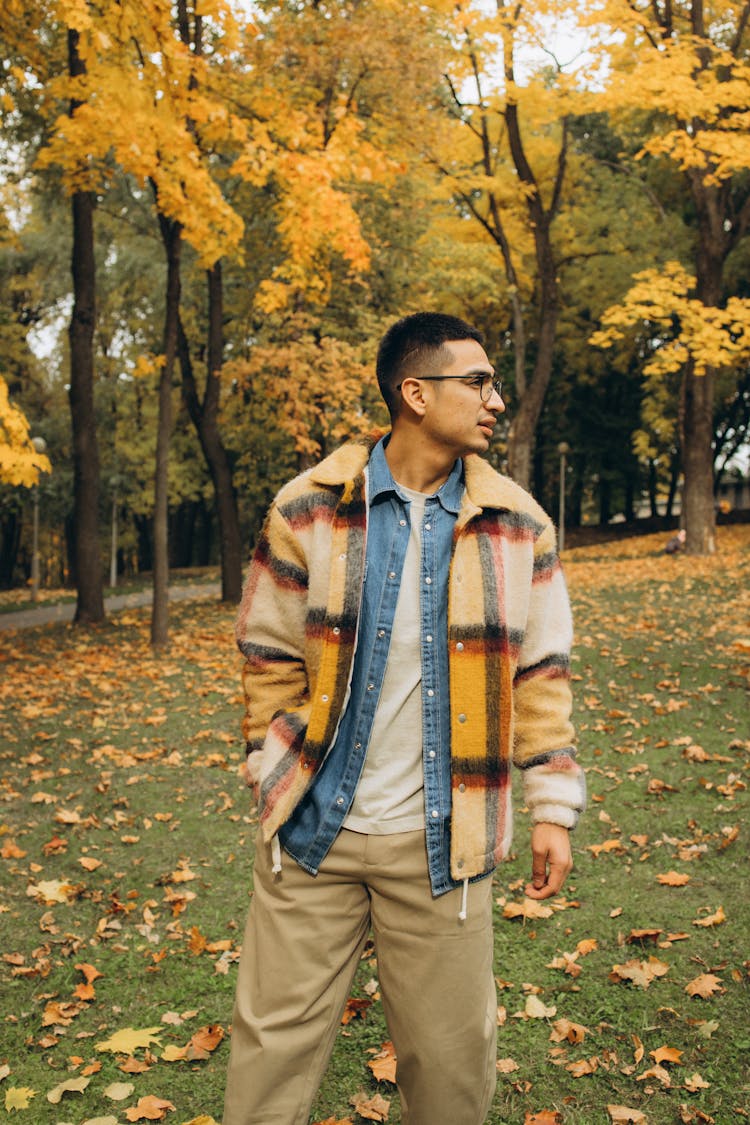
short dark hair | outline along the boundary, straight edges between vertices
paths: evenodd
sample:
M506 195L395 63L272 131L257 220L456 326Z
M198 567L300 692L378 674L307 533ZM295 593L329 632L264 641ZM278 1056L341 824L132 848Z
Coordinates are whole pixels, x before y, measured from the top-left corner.
M389 328L382 339L377 354L376 371L379 388L393 419L399 412L401 401L396 389L405 378L419 370L423 374L438 374L440 368L448 359L444 351L445 344L452 340L472 339L483 345L483 337L479 331L458 317L434 312L419 312L402 318Z

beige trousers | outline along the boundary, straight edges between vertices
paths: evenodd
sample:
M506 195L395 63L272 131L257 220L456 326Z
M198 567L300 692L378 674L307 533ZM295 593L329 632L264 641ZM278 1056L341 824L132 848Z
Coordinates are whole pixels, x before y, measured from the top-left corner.
M485 1120L496 1082L496 997L493 973L492 879L469 885L467 919L459 921L460 889L433 899L430 891L424 835L422 831L383 836L365 835L343 830L314 877L283 853L281 874L272 875L269 848L258 840L253 895L240 958L223 1125L308 1125L310 1109L327 1066L365 940L372 926L385 1016L398 1059L397 1076L404 1125L480 1125Z

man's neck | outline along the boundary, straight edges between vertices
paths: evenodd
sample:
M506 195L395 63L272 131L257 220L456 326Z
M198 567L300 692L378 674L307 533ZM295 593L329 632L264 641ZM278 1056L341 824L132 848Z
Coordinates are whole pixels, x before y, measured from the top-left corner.
M430 495L436 492L447 480L455 463L455 459L450 455L421 444L417 433L404 433L394 430L385 449L385 457L394 480L408 489Z

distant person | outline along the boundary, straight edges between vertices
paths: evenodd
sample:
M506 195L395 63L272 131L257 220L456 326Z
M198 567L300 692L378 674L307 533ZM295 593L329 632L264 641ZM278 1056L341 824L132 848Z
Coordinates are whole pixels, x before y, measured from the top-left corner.
M684 529L680 529L673 537L671 537L665 546L664 551L668 554L676 554L684 548L686 537L686 532Z
M482 459L505 405L478 331L452 316L421 312L394 323L379 345L376 376L391 416L391 432L349 442L284 487L271 506L250 568L237 621L237 639L244 658L246 768L261 807L253 893L239 967L223 1125L304 1125L325 1071L368 932L373 931L384 1012L395 1049L403 1125L482 1125L496 1082L496 993L493 975L492 872L511 842L510 763L520 768L532 821L530 897L544 899L558 894L572 865L569 835L584 804L584 780L573 745L569 675L571 617L551 521L529 494Z

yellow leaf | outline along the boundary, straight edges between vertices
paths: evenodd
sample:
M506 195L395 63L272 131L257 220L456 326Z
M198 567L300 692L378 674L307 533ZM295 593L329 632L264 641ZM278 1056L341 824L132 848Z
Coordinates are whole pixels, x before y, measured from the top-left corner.
M555 1015L557 1010L555 1006L546 1006L536 995L529 995L526 999L524 1012L527 1018L551 1018Z
M133 1083L128 1083L116 1082L111 1084L103 1090L103 1094L111 1100L120 1101L130 1096L134 1089Z
M646 1117L641 1111L624 1106L618 1105L608 1105L607 1110L613 1125L646 1125L647 1121Z
M7 1111L27 1109L31 1099L36 1095L36 1091L27 1087L11 1087L6 1091L5 1098L5 1107Z
M91 1078L81 1077L66 1080L60 1083L47 1093L47 1100L51 1103L56 1105L60 1102L64 1093L69 1092L83 1092L89 1084Z
M108 1039L96 1044L96 1049L100 1051L107 1051L129 1055L135 1050L141 1047L149 1047L152 1043L161 1046L159 1036L162 1030L159 1026L142 1029L125 1028L115 1033Z

